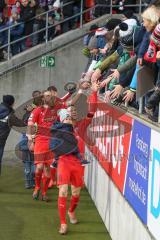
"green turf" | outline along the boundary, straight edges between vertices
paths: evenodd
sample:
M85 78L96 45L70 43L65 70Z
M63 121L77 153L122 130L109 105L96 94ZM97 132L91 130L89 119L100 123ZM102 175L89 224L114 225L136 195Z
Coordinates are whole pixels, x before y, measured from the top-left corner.
M32 193L32 190L24 190L23 184L24 186L22 168L15 166L10 167L6 166L3 169L3 173L0 179L0 240L57 240L61 239L70 240L97 240L111 240L102 221L87 191L83 190L81 194L81 199L80 204L77 210L77 216L80 224L74 225L69 224L69 233L65 236L60 236L58 233L59 221L57 207L57 194L58 192L56 188L49 191L49 196L52 200L51 202L47 203L40 201L33 201L31 197Z

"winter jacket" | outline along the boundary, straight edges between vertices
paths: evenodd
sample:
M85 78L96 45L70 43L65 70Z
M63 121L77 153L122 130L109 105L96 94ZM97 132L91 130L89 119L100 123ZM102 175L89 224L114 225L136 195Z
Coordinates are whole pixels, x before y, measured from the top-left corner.
M8 31L9 30L1 31L7 27L6 24L2 24L4 23L0 24L0 46L1 46L7 43Z
M146 33L146 28L145 30L144 26L140 25L142 26L138 26L135 28L134 39L134 51L136 55L138 55L141 45L143 41L144 36Z
M126 61L130 59L130 54L127 52L125 50L119 60L118 66L122 66L126 63L124 62L128 62ZM113 78L110 82L108 86L108 88L110 91L113 90L115 84L118 84L118 80L115 78Z
M73 16L73 3L72 3L70 4L69 4L63 7L62 5L62 9L64 10L62 10L64 17L64 18ZM63 4L64 5L72 1L68 0L62 0Z
M72 124L69 124L57 122L52 126L51 131L52 137L50 143L50 148L53 152L54 151L55 156L58 157L62 155L69 154L73 154L78 151L78 142L74 135L74 130Z
M132 67L129 71L125 72L123 72L120 76L119 80L119 84L124 88L129 86L130 84L135 71L135 67Z
M19 119L15 116L14 111L12 108L3 103L1 103L0 106L0 145L4 146L8 137L12 126L22 127L26 126L25 125L22 120Z
M4 8L6 5L5 0L1 0L0 3L0 13L2 13Z
M15 41L22 37L24 30L24 23L20 22L22 23L18 22L16 23L9 21L8 21L6 25L8 26L6 27L13 26L10 31L11 39L11 41ZM16 43L19 44L19 42Z
M97 36L97 48L100 49L98 48L103 49L105 47L106 43L106 37L104 36Z
M100 72L104 72L107 68L109 68L111 64L116 63L119 59L120 56L116 50L113 54L106 58L98 68L102 71Z
M31 18L35 17L36 10L36 6L34 7L30 7L29 3L25 8L21 3L20 8L20 21L24 22L25 23L24 27L24 31L25 35L28 35L32 33L33 31L33 27L34 19Z
M123 65L119 65L117 68L118 71L121 75L121 73L129 71L130 69L136 65L137 59L136 55L133 57L128 59Z
M143 37L143 39L140 45L138 52L138 58L143 58L145 53L146 53L149 45L150 41L151 32L146 32Z

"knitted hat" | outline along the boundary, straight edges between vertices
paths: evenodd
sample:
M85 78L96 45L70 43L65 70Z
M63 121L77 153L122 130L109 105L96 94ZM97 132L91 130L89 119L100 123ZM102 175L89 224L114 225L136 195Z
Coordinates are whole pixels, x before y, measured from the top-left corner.
M3 103L5 103L7 105L12 106L14 104L15 100L15 98L11 95L4 95L3 98Z
M69 111L68 113L67 109L61 109L58 113L59 119L60 117L60 122L63 122L66 118L70 116Z
M96 49L97 49L97 40L96 36L92 36L88 44L88 48L89 50Z
M106 35L108 31L107 30L106 28L102 27L103 28L98 28L95 33L96 36L102 36Z
M135 44L134 43L134 29L136 25L137 27L137 23L136 20L132 19L128 19L126 20L119 25L119 39L121 46L125 49L129 51L133 50Z
M108 31L114 30L116 26L117 27L121 22L121 20L116 18L115 19L113 18L111 19L109 19L105 25L105 27L107 30Z
M120 38L123 37L124 37L131 34L133 31L135 26L137 26L137 21L134 19L128 19L126 20L119 25L120 30L119 33Z
M154 30L151 36L151 40L154 42L156 46L160 46L160 24L158 24Z
M83 55L87 57L88 57L90 56L90 52L88 48L86 47L87 48L83 48L82 51Z

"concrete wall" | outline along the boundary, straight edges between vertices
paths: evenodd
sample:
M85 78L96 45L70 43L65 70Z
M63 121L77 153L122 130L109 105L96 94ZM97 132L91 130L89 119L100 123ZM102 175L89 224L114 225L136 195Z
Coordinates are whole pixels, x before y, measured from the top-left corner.
M105 225L112 239L113 240L152 240L154 239L151 234L148 230L140 220L131 207L122 195L114 184L111 179L100 165L92 153L86 147L86 154L87 158L91 163L85 169L85 182L92 199L94 202Z

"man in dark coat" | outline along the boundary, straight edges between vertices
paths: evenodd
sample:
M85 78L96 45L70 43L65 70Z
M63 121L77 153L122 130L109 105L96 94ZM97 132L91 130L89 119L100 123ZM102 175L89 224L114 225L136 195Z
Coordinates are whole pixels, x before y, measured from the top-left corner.
M0 3L0 14L4 13L3 12L3 10L6 5L5 0L1 0Z
M14 113L13 107L15 100L13 96L11 95L4 95L3 97L3 101L0 105L0 176L1 174L2 158L3 156L4 148L12 126L23 127L25 126L24 122L16 117Z
M33 18L35 17L36 9L36 1L33 1L29 2L28 0L22 0L20 4L20 21L23 22L24 22L24 35L26 36L33 33L33 28L34 20ZM31 37L28 37L25 41L25 47L31 47L32 43L31 41Z

